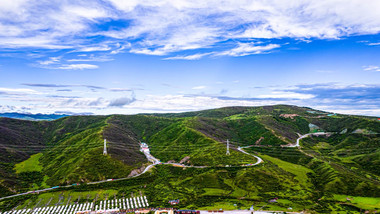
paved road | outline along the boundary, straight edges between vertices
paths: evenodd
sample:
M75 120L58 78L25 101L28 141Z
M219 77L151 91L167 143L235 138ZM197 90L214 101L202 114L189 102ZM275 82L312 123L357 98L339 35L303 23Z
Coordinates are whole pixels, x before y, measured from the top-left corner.
M249 153L243 150L243 148L248 148L253 146L246 146L244 147L238 147L238 151L251 156L255 157L257 159L256 163L247 164L243 166L232 166L234 167L238 167L253 166L257 165L263 162L263 160L259 157L255 155ZM204 168L209 167L211 166L190 166L179 163L164 163L164 164L177 166L182 167L187 167L200 168Z
M263 160L259 157L255 155L249 153L243 150L243 148L248 148L253 146L248 146L246 147L238 147L238 151L239 151L245 154L250 155L256 158L257 160L257 162L249 166L252 166L257 165L263 162Z
M332 132L318 132L314 133L309 133L301 136L296 140L296 144L288 145L284 147L300 147L300 143L299 145L301 139L308 137L312 135L316 136L325 135L330 135L335 133Z
M301 145L299 143L301 139L305 138L309 136L310 136L310 134L306 134L301 136L296 140L296 144L285 146L288 147L298 147Z
M42 191L47 191L52 190L57 188L46 188L46 189L31 191L23 193L13 195L0 198L0 200L8 198L12 198L13 197L25 195L35 193L44 192ZM63 187L65 187L72 186L70 185L66 186Z

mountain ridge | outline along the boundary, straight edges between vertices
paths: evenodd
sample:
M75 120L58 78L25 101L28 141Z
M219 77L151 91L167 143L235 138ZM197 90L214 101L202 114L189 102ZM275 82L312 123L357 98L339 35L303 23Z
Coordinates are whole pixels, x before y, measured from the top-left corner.
M152 155L164 162L171 161L178 162L186 157L186 165L202 166L207 165L211 168L192 178L186 183L179 182L182 171L169 177L174 184L164 182L168 189L180 185L188 186L189 190L179 193L185 200L188 207L197 204L201 199L189 198L186 194L201 179L211 176L220 181L219 187L212 183L202 184L199 188L225 188L233 192L244 187L246 194L264 199L275 190L289 198L290 190L298 190L303 192L300 197L304 200L318 200L326 196L330 200L337 195L354 195L372 197L380 197L379 175L376 169L380 166L380 156L379 144L380 122L374 117L333 114L304 107L278 105L258 107L231 107L194 112L173 114L153 114L90 116L70 116L51 121L31 121L0 118L0 141L3 146L0 150L2 157L0 168L0 186L3 196L44 186L64 185L78 182L83 184L92 181L126 177L134 170L144 168L149 163L139 149L139 141L148 142ZM244 168L228 169L226 165L241 165L253 162L252 157L241 155L236 148L250 146L246 151L253 154L264 157L264 164L245 169L250 176L258 176L271 182L263 183L256 180L256 184L245 177ZM18 173L13 170L15 165L29 160L32 154L39 154L38 159L42 167L40 171ZM290 148L284 146L294 144L299 135L314 132L332 132L327 136L312 136L302 139L301 147ZM172 170L166 167L157 166L150 174L160 180L160 176L164 176L160 170ZM108 142L108 156L102 155L104 137ZM223 169L232 174L227 177L222 173L213 174L217 168ZM230 140L231 156L226 156L226 139ZM160 205L163 201L155 196L151 195ZM150 186L148 192L154 191L156 187ZM173 196L164 194L164 199ZM197 192L202 198L205 193ZM366 132L357 132L357 130L369 130ZM31 175L38 183L31 181Z
M40 113L36 114L26 113L8 112L4 112L6 113L0 113L0 117L11 118L15 119L30 120L35 121L48 120L46 121L55 120L64 117L70 116L72 115L66 114L44 114Z

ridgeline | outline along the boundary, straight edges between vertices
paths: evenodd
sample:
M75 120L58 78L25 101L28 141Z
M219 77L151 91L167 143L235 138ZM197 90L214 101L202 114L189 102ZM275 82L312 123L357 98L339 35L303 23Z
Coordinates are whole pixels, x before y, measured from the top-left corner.
M151 114L96 116L69 116L51 121L34 121L0 118L0 197L50 187L77 183L82 185L63 190L58 189L50 193L33 194L0 201L0 210L9 210L16 206L30 207L59 194L71 194L82 192L95 198L95 192L111 191L115 197L142 190L153 206L168 206L168 200L180 198L181 202L177 207L193 209L238 208L246 209L252 205L263 206L267 209L286 210L290 207L294 210L307 210L315 212L350 211L355 212L361 209L375 210L380 208L380 121L373 117L333 114L304 107L277 105L258 107L230 107L194 112L171 114ZM147 142L152 155L164 162L180 162L190 166L210 166L206 168L184 168L167 165L157 165L146 173L138 177L124 180L93 185L85 185L89 182L130 177L144 170L149 164L139 145L140 141ZM245 151L258 156L265 161L261 164L251 167L240 167L253 162L252 156L239 152L237 148L249 146ZM323 133L323 135L311 135L300 140L300 147L291 147L300 136L308 133ZM109 142L107 148L108 155L103 155L103 138ZM226 155L226 139L230 141L230 155ZM267 203L271 198L279 198L276 203Z

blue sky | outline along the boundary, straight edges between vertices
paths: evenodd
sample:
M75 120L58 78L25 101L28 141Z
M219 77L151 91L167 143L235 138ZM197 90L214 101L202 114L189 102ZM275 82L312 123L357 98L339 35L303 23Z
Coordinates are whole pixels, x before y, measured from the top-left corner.
M129 114L149 112L182 112L229 106L256 106L278 104L287 104L312 107L323 110L342 113L380 116L380 12L380 2L369 0L284 1L280 0L232 1L197 0L155 1L119 0L63 1L3 0L0 7L0 112L58 113Z

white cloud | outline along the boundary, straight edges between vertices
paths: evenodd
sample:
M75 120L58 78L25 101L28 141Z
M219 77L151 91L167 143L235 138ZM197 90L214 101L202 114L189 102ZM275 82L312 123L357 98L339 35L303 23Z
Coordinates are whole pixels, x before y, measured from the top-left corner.
M286 1L280 0L267 0L245 1L228 0L224 1L214 0L178 0L174 1L166 0L152 0L140 1L136 0L122 1L118 0L94 1L62 1L54 0L48 1L2 0L0 10L0 48L16 48L71 49L86 52L102 51L111 54L116 54L125 49L132 53L163 56L173 53L177 53L176 55L165 59L175 59L194 60L202 58L208 54L178 55L180 51L214 48L219 51L219 55L238 56L267 53L276 48L281 48L278 44L263 44L246 42L254 40L290 38L299 41L313 41L313 39L338 39L345 36L375 34L380 32L380 2L371 0L331 0L327 1L313 0ZM130 45L115 47L120 43ZM379 45L377 41L367 45Z
M234 48L230 50L224 51L220 53L216 54L217 55L221 56L225 55L230 56L244 56L254 54L260 54L265 53L276 48L278 48L281 46L277 44L270 44L263 46L258 46L254 44L256 43L238 43L238 47Z
M207 87L205 86L196 86L191 89L195 90L199 90L204 89Z
M111 50L111 47L110 47L106 45L102 45L100 46L92 46L80 48L80 49L76 51L81 52L88 52L103 51L107 51Z
M336 109L335 107L335 109L330 106L322 106L319 108L329 112L333 112L342 114L357 115L375 116L380 116L380 109Z
M75 70L92 69L97 69L98 67L97 65L87 64L65 64L58 67L53 68L56 69L60 69L71 70Z
M5 26L7 30L2 30L0 34L1 36L0 41L1 47L19 48L28 47L34 47L50 49L59 49L72 48L86 41L84 38L88 36L91 31L91 24L98 19L107 17L111 18L113 14L109 14L105 6L95 2L90 4L80 1L73 2L51 1L41 1L5 0L1 2L0 12L0 29L5 28L1 26Z
M258 95L257 98L261 98L265 99L272 98L279 99L277 98L295 99L310 99L315 97L314 95L310 94L304 94L291 92L275 91L274 91L270 94L268 94Z
M37 91L26 88L0 88L0 111L16 111L21 112L27 109L34 113L50 113L54 111L91 112L98 114L113 114L117 113L126 114L148 112L178 112L198 110L231 106L256 106L282 104L286 103L291 105L306 106L328 111L353 114L374 115L380 116L378 103L380 102L379 93L379 85L370 85L364 84L346 85L331 83L324 84L299 85L287 87L271 89L271 92L266 91L260 92L252 96L229 96L219 94L214 95L200 94L189 95L179 94L153 95L155 94L144 95L137 99L133 93L134 89L127 89L115 88L107 90L87 90L88 87L95 88L101 88L98 86L83 86L87 88L78 87L79 85L69 85L78 88L74 91L68 91L51 94L52 87L66 86L67 85L44 84L26 84L29 86L39 86ZM126 96L124 92L132 92L131 96ZM116 93L111 93L108 91L116 91Z
M81 97L79 98L54 98L49 101L49 99L43 100L46 102L40 102L40 105L44 108L51 108L55 110L70 109L80 109L78 110L84 109L89 110L87 109L105 108L107 105L107 100L101 97L97 98L98 97Z
M380 71L380 67L378 66L371 65L367 66L363 66L364 71L372 71L379 72Z
M13 49L22 48L34 48L55 49L69 49L74 47L71 45L63 44L65 45L59 44L61 42L59 41L54 38L53 38L46 36L36 36L24 37L16 36L14 37L4 37L0 38L0 48L15 48Z
M119 43L117 43L116 46L116 48L109 53L112 54L116 54L124 52L124 51L126 48L130 48L131 46L131 44L130 43L126 43L123 45L122 45Z
M109 14L108 14L107 10L105 7L103 8L99 6L91 7L90 8L88 4L86 5L65 5L62 10L65 14L69 14L70 16L79 17L86 19L93 20L99 18L108 17L113 15Z
M145 49L139 53L162 55L180 50L193 49L198 46L206 47L231 38L281 38L286 37L309 40L311 38L328 39L334 39L344 36L355 34L372 34L380 31L380 16L375 8L379 8L379 3L371 1L360 1L356 0L344 3L340 0L326 1L294 1L290 3L278 0L270 1L226 1L222 4L218 1L169 1L148 1L140 2L134 1L128 2L112 1L116 8L135 17L134 25L122 31L107 32L109 36L114 36L118 38L134 38L144 35L144 42L140 44L144 49L150 47L154 49ZM138 10L139 7L151 8L148 12L144 10ZM262 52L253 49L246 54ZM238 53L229 53L232 54L238 55ZM165 47L155 47L161 45Z
M116 92L130 92L134 90L135 90L137 89L127 88L110 88L109 91Z
M146 110L150 112L179 112L188 111L199 110L231 106L254 106L267 105L278 104L281 102L277 101L263 100L257 101L235 100L224 100L216 98L204 96L192 96L190 97L182 95L165 95L161 96L153 95L148 95L145 99L136 101L125 108L130 109L139 109L140 112Z
M42 65L48 65L55 64L59 62L61 57L49 57L49 59L44 61L40 61L38 62Z
M85 55L84 58L68 59L64 59L63 57L64 55L53 57L49 57L48 59L40 61L36 61L39 63L35 66L48 69L56 69L73 70L94 69L98 68L98 66L97 65L89 64L81 64L83 63L77 64L64 64L68 62L70 63L73 62L102 62L109 61L113 60L109 58L104 56L95 56L93 53L89 56Z
M196 60L200 59L205 56L212 54L210 53L200 53L196 54L183 56L177 56L165 58L165 60Z
M126 105L128 105L136 101L136 99L133 93L132 97L123 97L112 100L110 102L108 106L113 107L122 107Z
M368 43L369 46L376 46L380 45L380 42L375 42L377 43Z
M68 59L65 61L70 62L101 62L112 61L113 59L106 55L104 55L96 56L92 54L88 56L86 55L79 55L77 56L81 58L76 58Z
M29 94L39 94L39 92L31 89L19 88L0 88L0 94L7 94L12 95Z
M143 49L133 49L129 51L132 53L140 54L151 55L156 55L161 56L167 54L167 52L161 49L155 49L153 50L145 48L141 48Z

